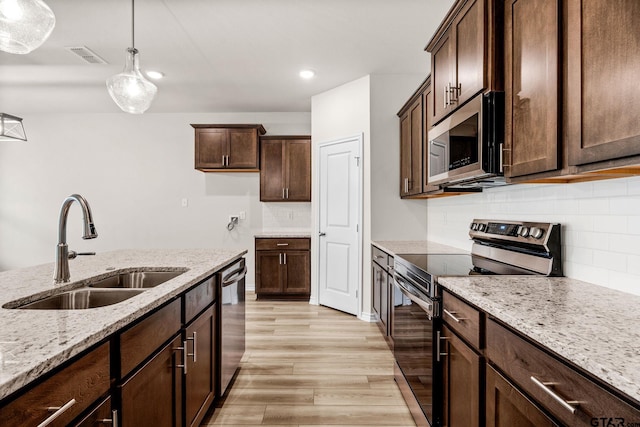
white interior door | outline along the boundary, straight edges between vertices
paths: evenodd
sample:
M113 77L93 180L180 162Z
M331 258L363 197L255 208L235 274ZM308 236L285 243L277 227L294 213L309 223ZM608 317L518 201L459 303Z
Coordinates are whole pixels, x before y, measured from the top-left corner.
M319 303L355 315L359 314L360 263L361 251L359 224L361 215L361 175L360 167L361 137L355 137L320 145L319 150L319 244Z

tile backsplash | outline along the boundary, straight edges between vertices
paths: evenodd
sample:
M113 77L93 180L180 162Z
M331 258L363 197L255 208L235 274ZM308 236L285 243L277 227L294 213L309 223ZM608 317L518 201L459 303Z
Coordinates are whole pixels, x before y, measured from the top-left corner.
M303 202L298 203L289 202L285 203L262 203L263 208L262 211L263 219L262 226L264 231L309 231L311 228L311 203Z
M640 295L640 177L569 184L520 184L488 189L484 193L428 200L427 207L428 239L460 248L470 249L471 245L468 235L468 226L473 218L556 222L562 224L563 259L565 276Z

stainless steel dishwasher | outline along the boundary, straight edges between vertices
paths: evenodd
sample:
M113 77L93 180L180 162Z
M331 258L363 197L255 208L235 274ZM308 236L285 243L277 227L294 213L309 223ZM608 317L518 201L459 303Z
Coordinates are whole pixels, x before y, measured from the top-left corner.
M245 277L247 270L245 259L243 258L224 269L220 274L220 282L218 302L220 300L219 338L220 347L219 358L219 366L218 397L223 396L233 378L245 351Z

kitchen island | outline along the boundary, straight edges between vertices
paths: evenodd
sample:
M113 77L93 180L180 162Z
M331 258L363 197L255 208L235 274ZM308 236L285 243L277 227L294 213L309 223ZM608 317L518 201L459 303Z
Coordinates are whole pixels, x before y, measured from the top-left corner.
M70 261L71 282L54 286L52 278L54 264L48 264L0 273L0 393L1 405L11 400L20 390L88 350L95 347L142 318L152 318L151 313L162 307L175 306L180 313L181 302L176 298L242 257L247 252L242 250L197 249L193 250L126 250L104 253L89 257L83 257ZM84 286L87 281L110 275L115 271L140 270L170 270L183 271L180 275L157 286L146 290L131 298L113 305L81 310L30 310L10 308L60 292ZM215 289L212 280L208 288Z

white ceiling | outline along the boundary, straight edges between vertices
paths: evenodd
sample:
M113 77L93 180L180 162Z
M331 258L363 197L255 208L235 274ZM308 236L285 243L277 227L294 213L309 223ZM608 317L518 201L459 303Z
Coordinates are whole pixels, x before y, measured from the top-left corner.
M136 46L140 52L141 68L162 70L167 76L157 83L160 92L148 112L233 112L310 111L312 96L368 74L381 73L413 73L427 75L429 60L424 47L454 0L136 0ZM54 31L45 44L28 55L16 55L0 52L0 111L16 115L47 112L120 112L106 91L105 80L123 69L126 48L131 45L131 4L129 0L45 0L55 13L57 21ZM85 45L107 61L107 65L86 63L68 51L64 47ZM297 73L304 68L314 69L318 75L310 81L301 80Z

